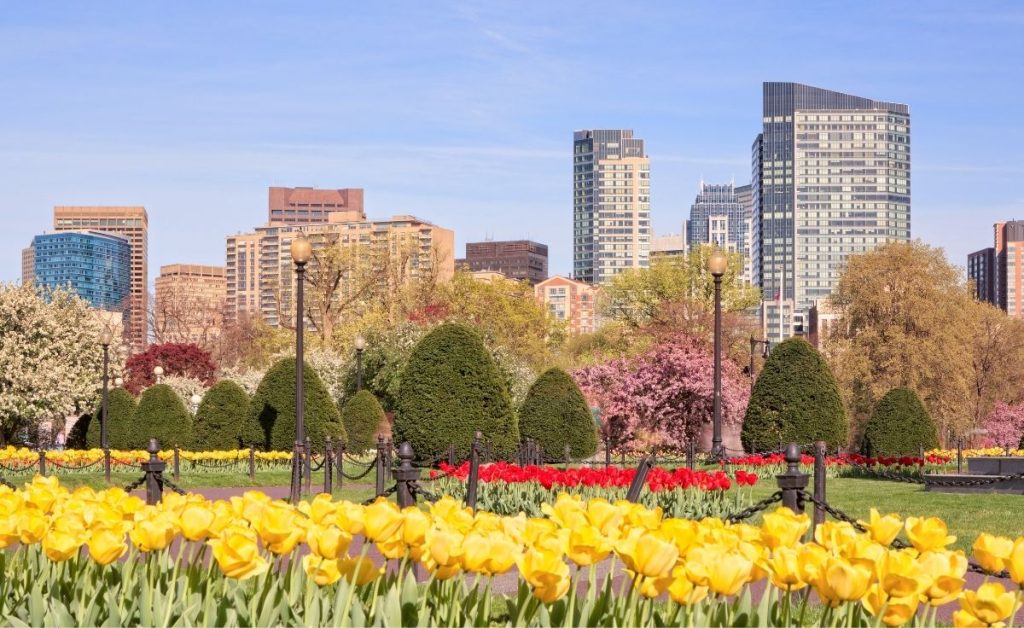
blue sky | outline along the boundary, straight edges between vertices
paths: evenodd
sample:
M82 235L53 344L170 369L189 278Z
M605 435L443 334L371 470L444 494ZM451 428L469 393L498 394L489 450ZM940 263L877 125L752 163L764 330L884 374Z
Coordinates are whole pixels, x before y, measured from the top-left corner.
M990 245L993 221L1024 217L1024 3L994 2L588 2L342 2L8 3L0 20L0 218L0 281L20 277L20 249L50 225L56 204L142 204L150 211L150 280L164 263L224 263L224 235L254 228L266 218L267 186L365 187L368 213L375 218L409 212L455 230L460 255L465 241L529 237L549 244L553 274L571 270L571 141L573 129L628 127L645 139L652 164L652 214L657 233L679 231L702 175L706 181L749 181L749 147L760 127L761 81L795 81L910 105L912 118L912 235L944 248L962 266L967 252Z

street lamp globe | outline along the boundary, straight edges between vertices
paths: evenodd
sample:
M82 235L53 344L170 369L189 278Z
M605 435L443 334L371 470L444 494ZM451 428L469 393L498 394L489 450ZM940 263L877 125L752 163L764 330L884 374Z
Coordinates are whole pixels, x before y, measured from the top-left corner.
M123 378L119 377L117 377L114 381L115 386L118 387L122 387L124 383L124 382Z
M191 396L190 400L193 408L198 408L202 400L201 396L197 392Z
M366 341L364 337L359 335L354 339L354 344L356 351L361 352L365 349Z
M724 252L720 248L715 247L708 260L708 267L710 272L713 276L720 277L725 274L727 268L728 260Z
M101 345L105 347L109 347L113 339L113 335L109 327L104 327L99 336L99 340Z
M154 375L158 377L161 377L164 373L164 369L160 366L158 364L153 370Z
M293 262L299 265L303 265L307 263L311 257L312 253L312 247L310 241L301 235L293 240L291 244L290 251Z

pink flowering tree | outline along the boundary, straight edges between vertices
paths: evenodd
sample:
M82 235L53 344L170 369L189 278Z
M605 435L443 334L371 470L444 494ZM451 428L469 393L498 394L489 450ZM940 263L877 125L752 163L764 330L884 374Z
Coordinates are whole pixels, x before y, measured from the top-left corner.
M987 439L994 445L1006 448L1017 448L1024 433L1024 403L1011 405L998 401L984 423L984 427L988 432Z

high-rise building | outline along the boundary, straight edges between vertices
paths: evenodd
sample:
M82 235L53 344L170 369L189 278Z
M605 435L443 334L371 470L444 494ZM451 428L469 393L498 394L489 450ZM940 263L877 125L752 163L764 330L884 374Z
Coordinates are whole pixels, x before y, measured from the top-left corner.
M23 285L29 285L35 282L34 266L35 264L35 251L32 245L22 250L22 271L21 276Z
M744 267L741 279L749 283L753 281L753 218L754 214L753 201L753 188L751 184L740 186L736 186L734 189L736 200L743 209L744 221L746 225L746 248L742 251L744 258Z
M690 217L687 222L688 248L694 248L706 244L714 244L726 250L741 253L744 257L744 275L749 277L750 271L748 252L749 244L749 217L746 208L737 195L734 184L707 184L701 181L700 189L690 210Z
M567 322L569 334L576 335L595 332L599 325L599 318L597 312L597 298L601 287L556 275L537 284L534 288L536 301L548 310L556 319Z
M96 231L80 230L44 234L35 236L30 250L34 252L33 271L34 283L51 288L68 287L97 309L122 312L130 319L131 312L129 308L132 270L131 265L131 245L125 237Z
M127 339L135 350L144 349L148 339L148 217L145 208L140 206L56 206L54 210L54 230L59 231L70 231L93 230L122 236L127 239L131 247L131 281L129 305L130 314L126 327Z
M633 130L582 130L574 132L573 181L574 207L574 279L601 285L627 268L644 268L649 266L650 241L652 234L650 215L650 163L644 149L644 140L633 137Z
M457 261L457 266L465 268L472 272L481 271L496 271L511 279L529 281L533 286L547 278L548 268L548 246L528 240L516 240L514 241L495 241L473 242L466 244L466 257Z
M364 192L362 188L339 189L320 189L309 187L288 188L284 187L269 187L268 225L290 225L328 222L333 215L335 220L365 220L364 206Z
M153 324L153 334L156 342L192 343L201 346L206 346L218 337L222 330L226 298L225 267L193 264L172 264L160 267L160 274L155 281L155 298Z
M805 333L810 307L824 300L832 291L849 256L869 251L886 242L910 240L910 114L906 104L883 102L794 83L767 82L763 87L762 132L755 141L752 153L755 251L752 274L763 295L762 316L765 337L775 342L791 335Z
M969 254L968 259L968 278L973 281L976 299L998 306L1015 318L1024 318L1024 221L1014 221L995 223L994 228L994 246Z
M263 237L261 233L249 233L228 236L226 243L226 264L225 268L226 292L225 323L233 324L250 317L261 317L260 299L261 289L261 257L260 244Z
M684 234L668 234L657 236L653 236L651 241L650 258L651 262L661 258L671 258L684 257L688 251L688 247L685 232L686 226L684 222Z
M972 282L975 298L979 301L985 302L1001 307L996 289L996 261L995 250L992 246L987 248L968 254L967 275Z

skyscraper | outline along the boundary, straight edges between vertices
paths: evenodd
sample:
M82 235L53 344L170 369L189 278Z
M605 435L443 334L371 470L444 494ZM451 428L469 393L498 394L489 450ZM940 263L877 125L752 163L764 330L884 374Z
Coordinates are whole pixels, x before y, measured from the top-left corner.
M774 341L806 331L809 309L830 295L849 255L867 252L888 241L905 241L910 239L910 119L908 105L869 99L799 84L767 82L763 86L762 132L755 141L752 150L755 255L752 273L763 294L762 321L766 337Z
M134 350L144 349L148 339L147 315L148 311L148 217L144 207L88 206L56 206L54 210L54 230L59 231L93 230L120 235L127 239L131 248L131 281L129 305L130 313L126 328L126 334Z
M131 245L125 237L96 231L81 230L36 235L29 250L34 251L33 274L35 284L52 288L63 287L71 289L96 309L125 312L130 316L130 310L125 311L129 301L131 282Z
M633 137L633 130L581 130L574 133L573 177L574 211L574 279L601 285L627 268L644 268L649 266L649 251L652 232L650 218L650 162L644 150L644 140Z
M701 180L700 189L690 211L690 217L687 222L688 248L693 248L705 244L714 244L726 250L741 253L744 258L744 275L749 278L750 270L748 249L749 243L749 221L747 208L742 204L734 184L706 184ZM750 186L744 186L748 192Z
M268 191L268 225L289 225L328 222L333 214L346 214L345 220L366 220L363 205L364 193L362 188L339 189L320 189L309 187L288 188L284 187L270 187Z
M996 289L996 261L995 250L993 246L968 254L967 274L968 279L972 281L975 300L992 304L1001 307Z
M471 242L466 244L466 257L462 260L457 260L457 265L461 263L471 271L497 271L511 279L529 281L533 286L546 279L548 271L548 245L526 240L515 241L495 241Z
M994 234L994 246L969 254L968 259L968 278L973 281L976 298L1001 308L1011 316L1024 319L1024 221L1008 221L995 224L993 228Z

